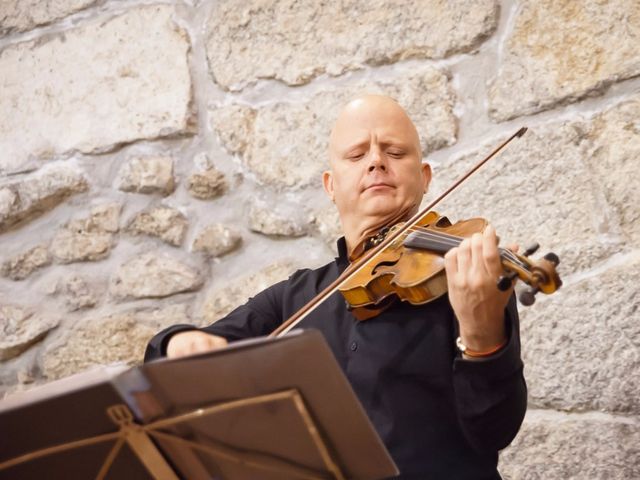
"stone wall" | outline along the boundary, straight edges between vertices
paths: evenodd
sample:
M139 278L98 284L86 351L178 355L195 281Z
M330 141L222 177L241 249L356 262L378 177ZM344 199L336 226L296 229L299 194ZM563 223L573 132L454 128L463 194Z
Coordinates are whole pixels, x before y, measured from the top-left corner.
M319 183L329 129L341 103L360 92L384 92L397 98L419 126L425 157L435 169L431 198L483 153L525 124L530 130L437 208L454 219L480 215L493 221L503 239L525 243L535 240L560 255L564 287L521 313L523 345L530 396L527 419L514 444L502 453L501 472L509 479L640 479L640 291L637 280L640 262L640 4L637 0L414 0L318 2L311 0L144 1L140 0L2 0L0 10L0 394L23 389L109 362L139 363L147 339L169 323L210 323L252 294L302 266L317 266L332 258L339 222Z

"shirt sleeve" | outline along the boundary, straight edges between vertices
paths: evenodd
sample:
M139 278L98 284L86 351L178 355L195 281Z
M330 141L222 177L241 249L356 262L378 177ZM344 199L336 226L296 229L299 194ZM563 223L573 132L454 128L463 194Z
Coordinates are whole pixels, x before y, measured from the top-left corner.
M520 354L519 320L514 295L506 308L505 318L509 339L507 345L495 355L481 360L466 360L460 357L455 359L453 381L458 414L462 429L469 442L479 451L497 451L509 445L517 433L524 418L527 405L527 389L523 373L523 364Z
M184 324L172 326L163 330L152 338L147 346L144 358L145 362L164 357L166 353L167 344L172 336L178 333L191 330L196 330L223 337L230 341L253 337L268 335L283 322L283 297L288 281L282 281L270 287L251 298L243 305L237 308L223 318L208 326L201 328L191 325Z

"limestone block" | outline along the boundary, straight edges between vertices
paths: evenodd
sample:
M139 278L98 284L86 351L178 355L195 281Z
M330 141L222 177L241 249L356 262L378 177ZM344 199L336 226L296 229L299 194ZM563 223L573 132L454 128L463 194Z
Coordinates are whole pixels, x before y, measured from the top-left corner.
M232 104L215 110L211 120L212 127L215 130L226 149L233 153L244 152L251 143L257 111L250 107L243 105L236 105Z
M598 212L607 212L608 206L601 203L603 196L600 189L600 179L593 175L584 160L589 154L593 142L588 123L574 122L558 122L530 129L522 138L514 140L502 153L478 171L437 206L436 210L454 220L482 216L493 223L504 244L514 242L524 245L536 241L542 246L539 255L551 250L560 256L559 272L563 275L591 268L621 249L620 231L614 220ZM450 163L434 170L429 201L504 139L495 139L474 153L451 159Z
M0 35L15 31L21 32L29 30L37 26L45 25L102 2L99 0L75 0L55 1L29 0L3 0L0 15Z
M94 307L99 302L99 292L95 285L83 276L72 274L60 280L56 286L56 293L58 293L63 297L65 305L68 311L76 311L82 309Z
M40 244L12 258L5 261L0 268L0 273L5 276L14 280L23 280L36 270L50 264L51 258L46 244Z
M97 231L111 233L117 233L119 230L119 219L122 206L118 203L106 203L98 205L91 209L90 215L86 223L82 228L88 231Z
M17 180L13 179L0 184L0 234L20 222L31 220L61 203L69 196L86 191L88 187L87 182L80 171L70 166L58 164L40 170Z
M386 64L409 58L442 58L454 53L471 51L497 28L498 4L493 0L449 1L425 0L410 6L399 0L373 0L366 2L348 0L341 3L320 3L313 0L254 0L250 2L231 0L217 3L208 21L206 48L211 73L216 82L226 89L240 89L248 83L261 79L277 79L292 85L304 84L321 74L337 75L369 65Z
M50 250L55 260L60 263L68 263L84 261L96 261L107 257L113 245L113 235L109 233L92 232L82 231L74 231L66 228L62 228L56 234L52 240Z
M423 67L409 74L385 81L357 83L318 93L305 103L280 103L265 105L255 109L236 105L220 107L211 111L211 125L218 135L222 144L229 152L240 154L243 162L256 176L260 182L278 187L301 188L312 184L319 185L321 172L327 168L327 150L329 133L339 112L346 102L363 93L385 94L392 96L405 108L418 129L424 153L456 143L457 122L453 112L454 97L446 73L431 67Z
M337 253L336 241L343 235L342 227L340 221L337 209L334 205L329 205L329 206L316 211L313 216L313 224L320 236L333 251Z
M59 324L59 319L40 315L26 308L14 305L0 304L0 360L4 361L17 356L35 343L41 340L48 332Z
M155 156L146 157L133 158L123 165L119 172L119 176L117 181L119 189L126 192L132 192L148 194L153 193L159 193L163 195L167 195L173 192L175 188L175 183L173 173L173 159L169 157Z
M603 415L564 415L556 413L529 412L520 432L510 447L501 452L499 469L505 480L577 479L582 478L592 480L625 480L640 477L640 451L637 447L640 443L640 426L634 421Z
M242 242L242 238L240 234L236 229L220 224L213 224L205 227L198 233L192 245L192 250L203 252L213 257L218 257L231 252L238 248Z
M598 0L587 0L580 2L569 0L528 0L521 2L513 30L506 43L497 75L489 89L490 115L497 120L504 120L550 108L560 103L568 103L589 95L597 94L614 82L640 75L640 57L638 53L638 38L640 34L640 4L635 0L614 0L605 2Z
M204 200L214 199L224 194L228 186L223 173L214 168L210 168L200 173L194 173L189 178L187 188L189 192L193 197Z
M255 198L250 201L248 208L248 216L249 228L253 231L267 235L297 237L305 235L309 231L311 218L304 211L300 206L295 204L279 203L270 202L259 198Z
M103 259L109 254L114 242L114 236L112 232L117 232L119 228L120 204L109 203L94 207L87 218L76 219L69 222L58 231L51 242L50 250L57 263L68 263L82 261L93 261Z
M198 270L187 264L162 252L150 252L132 258L120 266L111 278L110 293L118 299L155 298L160 298L183 292L197 290L202 286L203 278Z
M585 157L588 163L603 186L607 202L612 208L608 215L615 213L615 220L620 222L622 230L631 237L635 245L640 245L640 190L638 186L638 162L640 155L640 95L636 95L632 100L623 103L599 115L594 119L592 127L593 147L589 155Z
M521 311L523 354L531 404L540 407L567 410L600 410L612 412L630 412L636 415L640 414L640 377L636 374L640 369L640 350L637 345L640 334L640 291L637 287L637 277L640 270L640 260L636 262L610 269L601 274L568 286L555 295L540 301L532 308Z
M50 380L64 377L87 369L93 366L102 365L118 362L133 364L141 363L146 345L153 335L161 329L173 323L190 323L189 315L184 305L173 305L162 309L152 310L133 310L102 317L90 318L76 325L67 336L49 347L43 356L42 369L45 376Z
M270 286L289 277L296 269L294 265L290 262L277 262L257 272L248 276L230 281L224 288L214 289L208 292L201 311L201 316L205 324L213 323L244 303L251 297Z
M180 211L168 207L160 206L139 213L134 217L127 227L127 231L136 235L148 235L156 237L173 246L178 246L182 244L185 235L188 227L188 220Z
M16 171L40 158L44 159L74 151L89 153L103 152L132 141L192 133L194 123L190 103L192 95L188 59L190 43L186 33L171 19L174 11L170 6L157 5L132 8L125 13L108 20L103 17L53 36L46 41L30 41L9 46L0 52L0 92L0 151L4 152L0 160L0 171Z

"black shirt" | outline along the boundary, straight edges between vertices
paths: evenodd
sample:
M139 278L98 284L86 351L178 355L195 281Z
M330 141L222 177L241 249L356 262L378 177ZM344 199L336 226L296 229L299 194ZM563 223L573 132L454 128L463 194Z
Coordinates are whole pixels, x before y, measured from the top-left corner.
M359 322L348 311L343 297L337 292L301 322L300 327L320 329L366 411L401 472L400 479L500 479L497 469L498 451L510 443L520 427L526 408L526 387L522 371L517 310L512 297L505 313L509 342L500 352L486 359L471 361L462 359L456 349L457 323L446 295L421 307L398 301L377 317ZM345 242L343 238L338 242L339 258L316 270L298 270L287 280L278 283L260 293L222 319L201 330L232 340L267 335L335 279L348 265ZM164 355L168 340L172 334L195 327L178 324L153 337L147 348L145 361Z

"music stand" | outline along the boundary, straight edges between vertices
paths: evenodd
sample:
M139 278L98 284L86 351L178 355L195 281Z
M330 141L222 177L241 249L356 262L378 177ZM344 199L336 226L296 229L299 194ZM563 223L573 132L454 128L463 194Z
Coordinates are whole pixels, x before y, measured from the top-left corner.
M132 368L102 369L52 383L0 403L0 478L134 479L251 479L272 480L295 479L378 479L397 475L397 469L369 421L321 334L316 331L297 331L278 339L263 338L234 343L225 349L175 360L162 360Z

